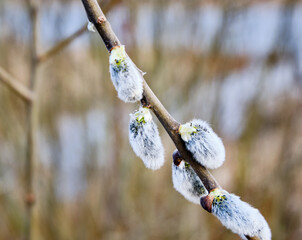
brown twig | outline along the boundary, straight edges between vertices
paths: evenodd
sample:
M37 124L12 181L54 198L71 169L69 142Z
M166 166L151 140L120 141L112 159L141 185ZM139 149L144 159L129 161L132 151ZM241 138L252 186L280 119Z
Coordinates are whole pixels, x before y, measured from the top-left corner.
M200 178L204 184L208 191L210 191L216 188L221 188L217 182L207 169L202 166L194 160L192 154L186 150L184 142L182 140L178 131L180 125L168 112L164 107L145 81L143 81L143 86L144 90L143 94L143 98L141 102L143 106L148 106L152 110L159 120L173 141L180 155L180 157L189 163ZM110 52L113 47L122 45L119 40L113 31L110 24L107 20L104 14L98 4L96 0L82 0L84 6L89 20L94 24L99 33L103 40L108 51ZM255 240L259 239L256 237L251 237L247 236L246 235L247 239Z
M0 81L2 81L7 86L15 93L20 97L26 102L32 102L34 99L34 93L18 81L6 71L2 68L0 66Z
M180 125L167 111L153 92L145 81L143 83L144 90L142 102L143 106L149 106L157 117L173 141L178 150L184 159L191 165L203 182L206 188L210 191L213 189L220 187L218 183L208 171L208 170L196 162L193 158L191 153L186 150L184 143L181 138L178 132L178 129ZM96 0L82 0L84 6L89 20L94 24L109 51L115 46L120 46L121 44L119 40L113 31L110 24L99 6Z
M193 168L196 172L203 182L206 188L210 191L220 186L208 171L194 160L191 153L186 150L184 143L178 133L178 129L180 125L167 111L153 92L145 81L143 82L144 92L142 102L143 105L148 105L152 110L166 130L169 135L182 156ZM109 52L114 46L120 46L121 44L119 40L113 31L110 24L107 20L104 14L98 4L96 0L82 0L87 13L89 19L95 26L103 40Z
M151 109L157 117L173 141L180 154L182 158L190 164L198 175L204 184L208 191L210 191L216 188L221 188L217 182L209 172L209 171L194 160L192 154L186 150L184 143L179 135L178 130L180 125L167 111L153 92L145 81L143 81L143 87L144 89L143 98L141 102L143 106L147 106ZM89 19L95 26L103 40L105 44L108 51L110 52L112 48L116 46L120 46L121 44L117 37L114 33L109 23L103 13L96 0L82 0L84 6ZM257 240L257 238L253 237L245 236L249 239Z

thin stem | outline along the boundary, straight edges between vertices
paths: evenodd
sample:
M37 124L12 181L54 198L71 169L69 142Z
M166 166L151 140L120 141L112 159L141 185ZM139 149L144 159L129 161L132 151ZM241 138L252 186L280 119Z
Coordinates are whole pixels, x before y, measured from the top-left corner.
M26 139L26 149L25 172L25 201L26 207L25 224L25 228L24 239L28 240L32 239L32 209L35 199L33 187L34 169L35 147L35 137L34 135L37 123L36 118L36 101L28 103L26 107L27 134ZM36 81L37 75L37 8L35 0L28 0L28 8L30 16L31 22L31 42L30 46L31 52L30 82L30 91L35 92Z
M6 71L2 68L0 66L0 81L1 81L14 92L18 96L26 102L31 102L34 100L34 96L33 92L26 87L22 84Z

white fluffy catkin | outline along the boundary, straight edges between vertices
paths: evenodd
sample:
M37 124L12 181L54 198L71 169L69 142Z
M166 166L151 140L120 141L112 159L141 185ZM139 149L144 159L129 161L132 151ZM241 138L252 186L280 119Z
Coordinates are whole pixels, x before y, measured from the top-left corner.
M180 126L179 132L183 140L188 151L192 153L195 160L205 167L210 169L214 169L220 167L223 163L225 159L225 149L222 141L216 134L209 125L209 124L204 121L197 119L193 120Z
M172 178L173 184L175 189L180 193L188 200L196 204L200 204L200 198L204 196L208 195L208 192L199 178L195 172L189 164L182 160L179 164L178 167L173 161L172 164Z
M214 197L212 205L212 212L221 222L224 226L242 237L242 239L246 239L244 235L251 237L257 237L261 240L271 240L271 232L269 227L266 221L259 211L255 208L251 206L247 203L241 200L237 195L231 194L224 190L217 189L210 193Z
M114 86L118 93L118 97L125 102L134 102L138 101L142 99L143 87L143 81L142 74L140 71L131 60L128 56L125 51L125 46L117 46L111 50L109 61L109 68L112 81Z
M156 124L153 122L151 114L148 108L141 108L133 114L130 114L129 133L129 140L132 147L137 156L141 158L147 168L154 170L156 170L163 166L164 162L164 150L159 134Z

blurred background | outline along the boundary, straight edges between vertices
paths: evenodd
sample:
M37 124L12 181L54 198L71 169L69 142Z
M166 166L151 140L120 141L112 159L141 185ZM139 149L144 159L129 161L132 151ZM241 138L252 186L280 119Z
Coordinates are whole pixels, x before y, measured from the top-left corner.
M270 225L275 240L299 240L302 234L302 29L302 2L293 0L275 1L146 0L136 1L107 0L100 3L107 8L107 17L117 35L138 67L147 72L145 79L167 109L178 121L183 123L194 118L200 118L208 121L223 140L226 148L226 163L212 173L224 189L234 193L260 210ZM121 102L109 78L108 53L98 34L83 30L74 41L55 55L39 63L37 71L36 102L38 121L34 134L36 138L34 173L34 187L36 202L33 212L33 239L80 239L169 239L230 240L239 238L221 225L219 221L200 207L187 201L173 189L171 177L171 157L174 147L163 127L159 127L165 147L166 162L163 168L154 172L145 168L141 160L135 156L128 141L128 115L139 106ZM26 137L26 104L0 81L0 239L23 239L25 206L24 200ZM25 1L15 0L10 1L0 0L0 66L10 73L21 83L28 86L30 77L30 15ZM38 1L38 56L78 30L88 21L81 1L44 1Z

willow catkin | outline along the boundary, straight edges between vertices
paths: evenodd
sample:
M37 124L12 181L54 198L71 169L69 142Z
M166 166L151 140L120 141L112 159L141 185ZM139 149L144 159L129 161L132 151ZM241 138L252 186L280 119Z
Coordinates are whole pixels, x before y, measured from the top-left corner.
M271 232L269 227L266 221L259 211L259 210L253 207L247 203L241 200L237 195L231 194L224 190L220 189L214 189L208 196L201 198L201 205L207 210L217 217L224 226L242 237L242 239L246 239L245 235L246 236L253 237L257 237L261 240L271 240ZM208 201L212 202L211 205L207 205Z
M112 82L114 86L118 93L118 97L125 102L134 102L138 101L142 99L143 87L143 79L142 74L140 71L131 60L128 56L125 51L125 46L117 46L112 49L110 54L109 61L109 68Z
M156 124L152 121L152 116L149 109L145 108L141 108L133 114L130 114L129 131L129 140L132 147L137 156L141 158L147 168L154 170L159 169L164 163L164 150L159 134Z
M225 149L221 139L219 138L209 125L209 124L204 121L197 119L193 120L180 126L179 131L181 137L185 143L187 150L191 152L195 160L205 167L210 169L214 169L220 167L223 163L225 159Z
M183 160L177 159L173 159L172 166L172 179L174 188L180 193L188 200L196 204L200 204L200 198L207 195L208 193L202 182L193 169L188 163Z

